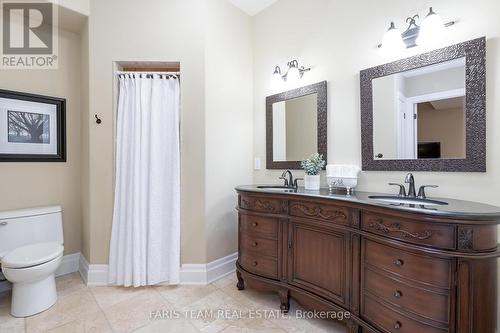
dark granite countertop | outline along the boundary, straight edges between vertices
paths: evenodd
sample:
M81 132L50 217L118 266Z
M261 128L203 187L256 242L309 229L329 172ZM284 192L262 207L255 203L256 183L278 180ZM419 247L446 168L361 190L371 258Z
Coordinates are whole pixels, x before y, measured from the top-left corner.
M500 219L500 207L476 202L452 199L428 197L428 199L443 201L448 205L420 205L398 204L384 202L369 198L370 196L379 195L396 195L393 193L380 193L355 191L348 197L345 191L338 190L331 194L327 188L323 188L318 191L305 190L302 186L295 190L282 190L259 188L257 187L266 185L242 185L235 188L238 191L296 196L320 198L361 204L414 213L425 214L434 216L460 219L495 220Z

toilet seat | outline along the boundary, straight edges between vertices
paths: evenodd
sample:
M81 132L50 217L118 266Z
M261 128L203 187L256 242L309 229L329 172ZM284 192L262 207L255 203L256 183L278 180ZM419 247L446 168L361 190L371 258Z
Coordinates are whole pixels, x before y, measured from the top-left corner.
M60 243L54 242L47 242L45 243L37 243L17 248L5 255L1 260L2 268L19 269L31 267L44 264L62 256L64 248Z

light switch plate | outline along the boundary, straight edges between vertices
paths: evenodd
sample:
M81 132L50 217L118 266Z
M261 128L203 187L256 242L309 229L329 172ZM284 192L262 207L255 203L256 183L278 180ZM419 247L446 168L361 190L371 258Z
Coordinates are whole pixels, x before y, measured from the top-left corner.
M260 157L255 157L254 162L254 170L260 170L261 168L261 161Z

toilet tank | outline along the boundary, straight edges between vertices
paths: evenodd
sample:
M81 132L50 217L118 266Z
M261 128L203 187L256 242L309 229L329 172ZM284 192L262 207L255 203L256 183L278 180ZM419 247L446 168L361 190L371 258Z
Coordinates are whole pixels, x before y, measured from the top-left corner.
M0 259L9 252L19 247L36 243L45 242L57 242L63 245L62 208L59 206L46 207L23 209L0 212Z

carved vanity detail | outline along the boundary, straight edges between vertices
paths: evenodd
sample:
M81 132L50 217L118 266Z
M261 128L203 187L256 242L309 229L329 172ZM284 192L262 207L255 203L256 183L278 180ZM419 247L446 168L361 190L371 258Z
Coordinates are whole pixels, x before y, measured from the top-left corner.
M306 308L324 311L348 311L352 315L346 322L346 332L397 333L494 333L496 328L497 258L500 254L497 245L497 227L500 215L472 214L441 215L421 210L407 211L386 206L365 204L361 199L339 200L328 196L258 191L248 187L238 187L239 254L237 265L238 289L248 288L276 291L281 302L281 309L287 312L291 296Z

